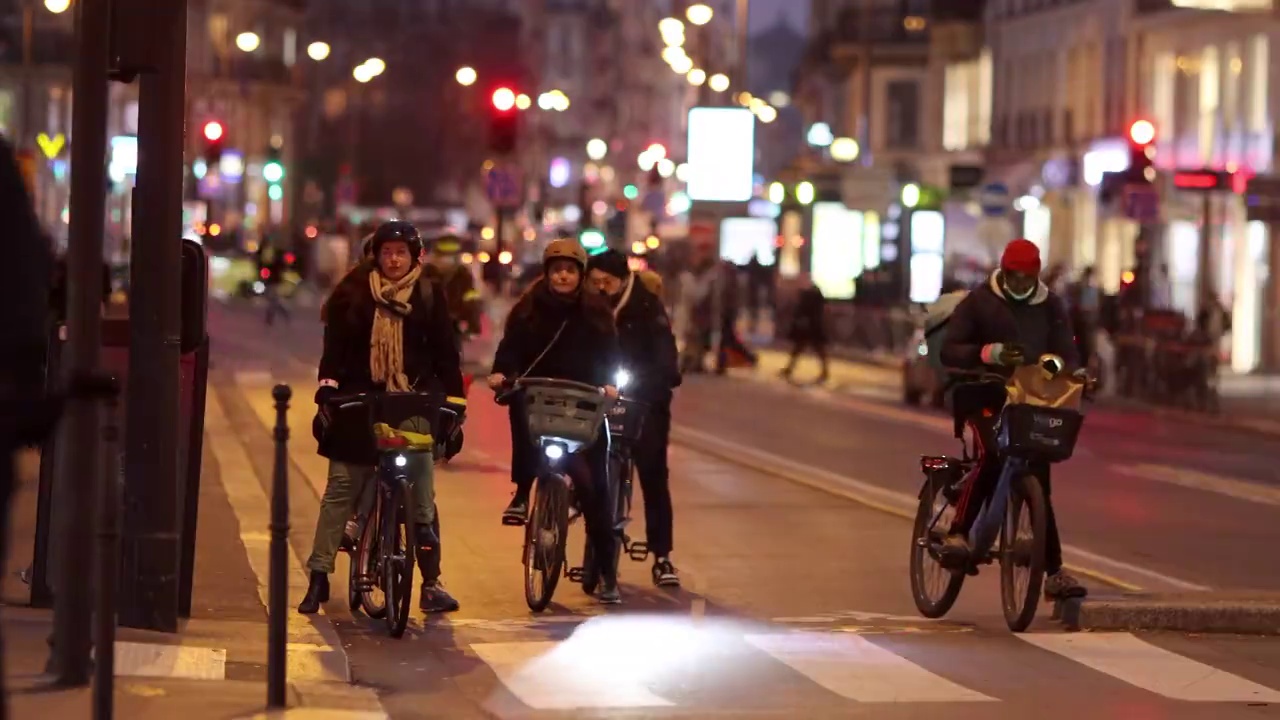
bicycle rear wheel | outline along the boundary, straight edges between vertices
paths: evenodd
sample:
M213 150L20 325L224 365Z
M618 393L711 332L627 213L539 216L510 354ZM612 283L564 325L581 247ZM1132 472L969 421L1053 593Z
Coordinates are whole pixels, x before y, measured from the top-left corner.
M1041 483L1034 475L1025 474L1012 487L1000 536L1001 595L1004 614L1009 629L1014 632L1024 632L1034 620L1044 579L1047 529L1047 512Z
M942 543L945 535L945 519L934 521L949 504L942 490L946 481L939 474L927 477L921 493L913 528L909 566L912 595L917 608L924 617L934 619L945 616L957 600L965 579L963 569L947 569L940 563L936 548Z
M383 578L382 587L386 597L386 613L384 618L390 637L400 638L405 631L410 613L414 569L417 543L414 535L412 486L407 482L401 481L399 487L389 495L390 507L384 507L385 512L382 541L382 564Z
M549 604L564 568L566 538L568 530L569 500L568 488L562 478L555 476L539 477L531 494L529 519L525 527L524 554L524 589L527 605L534 612L542 612Z
M381 559L381 519L382 515L381 496L379 496L363 525L356 551L352 553L350 567L349 591L352 595L353 611L360 609L369 617L375 619L383 619L387 610L385 592L382 586Z

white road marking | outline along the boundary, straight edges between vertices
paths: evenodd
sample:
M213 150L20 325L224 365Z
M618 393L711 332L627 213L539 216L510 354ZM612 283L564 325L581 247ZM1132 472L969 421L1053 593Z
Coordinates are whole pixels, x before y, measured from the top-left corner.
M635 671L637 659L624 645L613 646L595 645L589 652L574 652L573 642L533 642L487 643L472 644L471 648L494 672L502 683L519 701L533 710L558 710L622 708L670 707L673 703L649 691Z
M241 536L250 565L257 579L259 598L265 607L268 601L269 551L270 538L263 530L269 526L269 499L259 483L246 451L227 418L216 393L209 393L206 403L206 434L219 471L220 479L240 526ZM288 657L288 674L291 681L349 683L350 679L347 655L333 626L324 615L305 616L292 612L292 604L305 594L307 579L294 553L290 550L288 571L290 601L286 619L290 646Z
M1128 633L1081 633L1077 634L1019 634L1015 637L1129 684L1171 699L1201 702L1280 702L1280 692L1150 644Z
M802 463L795 459L783 457L676 423L672 430L672 439L696 450L732 463L852 500L861 504L907 519L914 519L918 498L913 494L889 489ZM1073 545L1063 545L1063 551L1072 569L1098 578L1132 592L1150 590L1207 591L1209 587L1091 552Z
M1164 465L1141 464L1133 466L1116 465L1112 471L1122 474L1143 479L1216 494L1251 503L1276 507L1280 507L1280 487L1269 486L1220 475Z
M115 645L115 672L116 676L163 678L218 681L224 680L227 654L226 649L188 646L117 641Z
M857 635L831 633L797 632L778 635L747 635L746 641L826 689L847 699L871 703L932 702L966 702L997 701L992 698L947 680Z

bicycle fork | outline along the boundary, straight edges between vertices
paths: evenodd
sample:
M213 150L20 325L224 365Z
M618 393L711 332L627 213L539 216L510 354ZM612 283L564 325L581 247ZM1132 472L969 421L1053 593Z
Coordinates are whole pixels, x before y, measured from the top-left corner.
M1003 525L1015 480L1023 475L1026 468L1025 461L1012 457L1005 460L996 486L991 497L981 513L971 532L970 539L971 554L976 565L979 558L986 559L991 548L994 544Z

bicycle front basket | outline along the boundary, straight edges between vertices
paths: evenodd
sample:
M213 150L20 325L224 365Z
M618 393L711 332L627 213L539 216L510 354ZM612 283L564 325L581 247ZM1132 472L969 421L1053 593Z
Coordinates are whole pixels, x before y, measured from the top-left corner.
M646 404L633 400L619 399L609 411L609 422L611 437L615 439L620 439L623 443L633 444L639 441L648 409Z
M1005 407L1002 414L998 440L999 450L1006 455L1054 463L1069 459L1072 455L1084 418L1078 411L1025 404L1010 404Z
M528 422L530 438L536 442L541 438L553 437L589 446L596 440L611 403L606 397L597 393L573 389L531 386L526 389L524 401Z

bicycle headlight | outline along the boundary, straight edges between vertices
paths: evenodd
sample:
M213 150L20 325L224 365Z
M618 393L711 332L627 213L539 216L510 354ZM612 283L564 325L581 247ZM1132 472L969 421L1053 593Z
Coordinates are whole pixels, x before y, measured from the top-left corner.
M399 454L394 457L394 464L398 467L402 468L407 466L408 461L406 456L402 454Z
M544 447L545 456L550 460L557 461L564 457L565 451L562 445L556 444L550 444Z
M615 386L620 390L624 389L631 382L632 378L630 372L624 368L618 369L615 375Z

